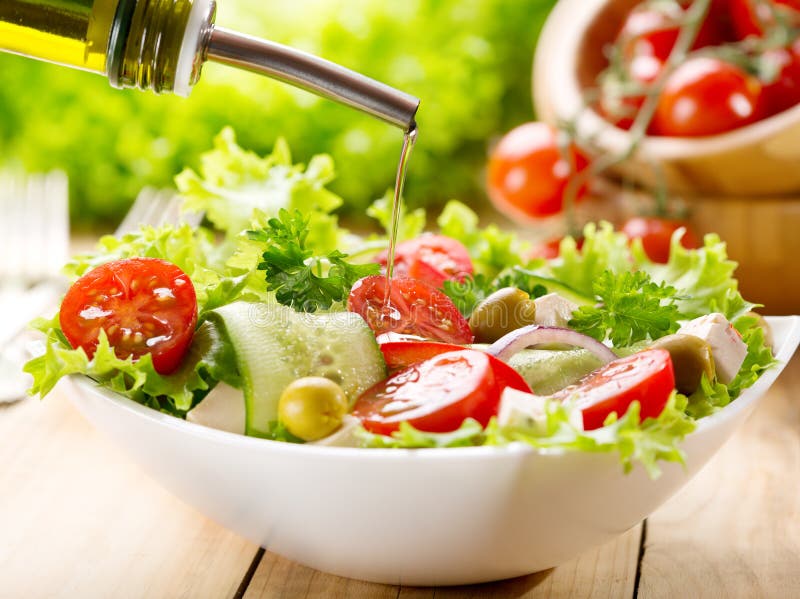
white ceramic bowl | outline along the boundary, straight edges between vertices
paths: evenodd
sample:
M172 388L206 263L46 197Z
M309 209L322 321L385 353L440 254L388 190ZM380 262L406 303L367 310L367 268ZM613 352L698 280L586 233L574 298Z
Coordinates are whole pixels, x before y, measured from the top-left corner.
M758 382L729 406L703 421L683 442L688 465L664 464L662 477L652 481L640 467L625 476L616 455L537 451L527 446L411 450L314 447L266 441L213 430L158 413L104 389L80 376L67 381L73 402L88 420L127 450L157 482L219 523L276 553L316 569L348 577L393 584L442 585L477 583L522 575L552 567L631 528L669 498L699 470L749 414L788 361L800 341L800 317L771 317L779 365L765 373Z

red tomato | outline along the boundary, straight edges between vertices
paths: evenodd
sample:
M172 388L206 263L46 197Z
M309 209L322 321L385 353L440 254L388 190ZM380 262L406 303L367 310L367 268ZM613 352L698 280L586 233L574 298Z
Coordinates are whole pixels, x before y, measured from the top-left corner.
M800 102L800 37L788 48L778 48L767 50L761 55L761 60L766 62L777 75L774 81L764 84L763 88L761 112L763 116L770 116L788 109Z
M782 21L791 27L797 27L800 23L800 1L796 0L729 0L728 7L735 39L740 40L750 36L761 37L777 26L776 19L776 12Z
M356 402L353 413L368 431L381 434L389 434L398 429L401 422L406 421L419 430L431 432L448 432L458 429L466 418L473 418L485 426L496 413L503 390L509 386L523 390L529 389L516 372L504 363L480 351L460 348L456 351L449 351L410 366L364 392Z
M626 221L622 227L622 232L630 239L640 238L646 255L654 262L661 263L667 263L669 259L672 234L679 228L684 227L686 231L681 239L681 244L684 248L693 249L700 247L700 243L697 237L685 222L679 220L654 217L633 217Z
M623 56L627 63L629 73L634 81L650 83L655 80L668 59L677 40L682 25L686 18L686 13L679 5L670 3L656 4L642 3L633 8L624 21L617 38ZM722 43L725 37L720 25L719 10L712 9L709 15L704 21L690 49L696 49Z
M388 371L392 373L417 363L424 361L442 353L461 350L462 346L446 343L426 341L388 341L380 344L381 349Z
M599 114L609 122L618 127L627 130L631 128L637 115L643 104L645 99L644 95L619 95L610 89L608 85L604 85L600 87L600 95L597 107Z
M194 288L188 276L178 267L163 260L151 258L131 258L105 264L90 271L72 285L65 296L60 309L60 327L73 348L83 348L90 358L94 355L99 340L100 330L104 331L117 356L123 359L132 356L136 359L148 353L152 355L154 369L162 374L169 374L179 366L190 345L197 320L197 302Z
M488 193L497 208L515 218L539 218L558 214L563 208L564 196L569 178L582 171L589 165L586 157L574 144L565 150L566 158L558 145L558 134L551 126L540 122L529 122L512 130L504 136L492 151L488 166ZM576 201L580 201L585 196L585 188L578 190Z
M461 242L446 236L440 235L426 234L414 239L396 244L393 275L398 276L407 276L425 281L436 287L440 287L446 279L461 279L472 274L474 270L468 250ZM385 267L388 259L388 251L382 253L378 259Z
M560 245L563 239L564 238L553 238L537 244L533 246L528 254L528 259L532 259L543 258L548 260L558 258L560 254ZM580 237L576 239L576 247L579 252L582 248L584 243L584 238Z
M468 323L448 296L432 286L422 281L405 277L399 277L392 279L387 305L385 301L386 293L386 276L374 275L359 280L353 287L348 298L348 310L360 314L376 334L395 333L415 335L445 343L464 344L472 343L474 338Z
M712 135L729 131L748 124L757 119L761 88L759 81L734 65L712 57L695 57L688 60L676 68L667 80L660 98L651 127L651 133L658 135L689 137Z
M396 341L381 344L381 349L390 374L432 358L443 353L462 350L463 347L456 345L436 342ZM496 383L503 388L510 387L521 391L530 392L530 388L520 374L506 363L490 355L489 357ZM494 413L487 415L487 421L490 416Z
M641 421L649 417L654 418L661 414L675 386L673 367L669 352L662 349L650 349L614 361L589 374L581 381L556 393L554 397L559 399L576 398L577 407L582 411L584 430L592 430L602 427L605 420L613 411L620 417L624 415L633 401L638 401L641 407L640 412Z

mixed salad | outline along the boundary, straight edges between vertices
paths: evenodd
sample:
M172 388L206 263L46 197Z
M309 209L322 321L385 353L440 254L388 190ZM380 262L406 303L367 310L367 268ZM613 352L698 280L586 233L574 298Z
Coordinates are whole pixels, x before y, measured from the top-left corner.
M387 235L355 235L339 225L335 212L343 200L325 188L335 173L329 156L315 156L307 166L294 164L284 141L264 158L241 149L228 129L203 158L200 174L188 169L176 178L187 211L204 212L207 226L147 226L118 238L104 236L95 252L77 257L65 269L74 280L56 316L34 323L46 336L46 351L25 365L34 378L32 392L45 396L62 377L80 373L148 407L215 428L284 442L371 447L441 447L527 443L538 448L618 453L626 471L638 460L655 476L658 460L681 461L680 440L703 418L731 402L773 362L765 324L739 292L723 242L709 234L699 249L683 248L680 230L673 236L668 260L662 264L648 258L641 244L605 224L585 226L581 247L570 237L562 239L555 258L540 258L526 241L493 225L482 228L470 207L452 200L436 219L437 233L426 233L426 214L421 209L403 213L391 286L386 282ZM390 194L372 204L367 214L389 229Z

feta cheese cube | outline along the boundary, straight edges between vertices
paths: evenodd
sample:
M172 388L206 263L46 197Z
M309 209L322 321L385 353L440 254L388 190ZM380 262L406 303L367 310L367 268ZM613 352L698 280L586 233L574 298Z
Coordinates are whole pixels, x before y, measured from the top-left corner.
M187 421L224 431L245 435L245 402L243 392L224 383L218 383L197 406L188 412L186 416Z
M352 415L345 415L341 426L330 435L312 443L313 445L343 447L359 447L358 439L352 434L360 425L360 420Z
M577 304L555 293L550 293L533 300L536 307L535 319L535 323L539 325L555 327L566 327L568 322L572 317L572 313L578 308Z
M713 313L695 319L685 324L679 329L677 333L693 335L702 339L708 343L711 348L714 360L717 378L721 383L728 384L738 372L747 354L747 347L740 335L722 313Z
M541 434L546 434L546 398L507 387L502 394L497 418L499 426L510 426L528 429ZM576 409L570 415L570 423L581 431L583 427L583 418L581 412Z

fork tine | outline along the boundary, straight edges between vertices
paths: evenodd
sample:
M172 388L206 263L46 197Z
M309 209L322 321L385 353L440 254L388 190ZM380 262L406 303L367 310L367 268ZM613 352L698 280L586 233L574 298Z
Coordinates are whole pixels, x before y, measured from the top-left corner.
M37 175L31 175L25 181L21 181L25 191L25 197L23 207L24 215L20 229L20 235L25 237L20 245L23 259L21 277L26 281L37 280L45 270L44 260L49 247L47 232L51 215L47 200L44 196L43 176Z
M135 199L134 202L117 228L115 232L115 236L121 236L136 230L141 222L144 222L146 213L150 210L155 190L150 187L145 187L140 192Z
M64 263L68 259L69 249L70 222L69 213L69 187L67 175L62 171L53 171L46 176L44 183L45 191L44 196L48 198L51 216L47 230L47 234L49 242L49 250L46 255L45 272L50 273L55 273L59 272Z

